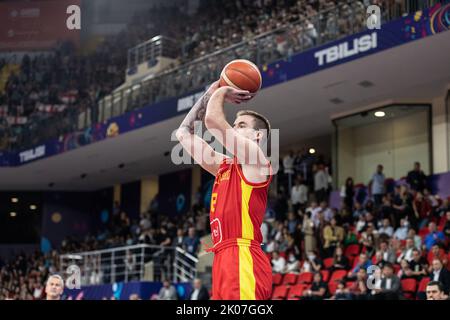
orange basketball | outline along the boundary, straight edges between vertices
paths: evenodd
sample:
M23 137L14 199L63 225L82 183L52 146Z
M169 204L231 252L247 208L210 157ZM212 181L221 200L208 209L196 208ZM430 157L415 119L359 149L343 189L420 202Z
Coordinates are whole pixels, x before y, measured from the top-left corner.
M257 66L250 61L243 59L238 59L230 62L224 67L221 73L220 80L220 86L230 86L236 88L236 89L247 90L252 93L256 93L261 87L262 83L262 77L260 72Z

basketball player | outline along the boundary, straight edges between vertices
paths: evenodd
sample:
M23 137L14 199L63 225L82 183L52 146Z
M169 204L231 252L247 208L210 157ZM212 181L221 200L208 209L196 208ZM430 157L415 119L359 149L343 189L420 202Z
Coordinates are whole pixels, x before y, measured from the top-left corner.
M227 121L224 112L224 102L239 104L251 99L254 94L227 86L219 87L219 82L215 82L192 108L177 131L177 137L185 150L205 169L216 176L212 192L210 215L210 224L213 247L207 250L214 252L212 279L212 300L241 300L270 299L272 287L272 272L270 262L261 249L262 235L260 229L266 208L268 188L271 180L271 165L261 148L268 143L270 135L270 125L267 119L253 111L239 111L232 127ZM229 157L213 150L209 144L194 133L194 121L204 121L209 131L226 149L233 157ZM252 157L256 155L257 161L250 161Z
M45 290L46 296L46 300L61 300L61 295L63 294L64 286L64 281L62 277L59 275L56 274L49 276L48 281L47 279Z

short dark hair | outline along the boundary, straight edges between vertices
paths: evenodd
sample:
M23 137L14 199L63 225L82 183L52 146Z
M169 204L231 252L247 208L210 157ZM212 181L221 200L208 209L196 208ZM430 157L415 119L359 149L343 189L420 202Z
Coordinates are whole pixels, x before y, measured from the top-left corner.
M437 286L440 292L443 292L444 291L444 287L442 283L439 281L431 281L427 284L427 288L429 286Z
M268 157L270 154L270 150L271 126L269 120L264 116L254 111L250 110L242 110L238 112L237 111L236 117L241 116L248 115L253 117L254 119L254 127L252 127L256 130L266 130L266 136L265 134L267 149L267 153Z

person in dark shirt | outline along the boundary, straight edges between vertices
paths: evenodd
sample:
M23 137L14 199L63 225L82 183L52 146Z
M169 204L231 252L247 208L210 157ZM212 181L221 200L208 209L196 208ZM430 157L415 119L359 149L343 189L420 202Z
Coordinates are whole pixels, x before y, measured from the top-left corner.
M411 272L411 276L419 281L421 278L427 275L427 272L428 264L425 258L421 256L419 250L417 249L413 249L413 253L412 254L413 258L409 263L410 268Z
M347 257L344 254L342 247L338 246L335 250L334 256L333 259L333 264L331 268L332 271L337 270L345 270L349 269L349 261Z
M310 300L322 300L326 297L327 289L327 285L323 280L322 276L320 272L316 272L314 275L313 281L309 290L304 290L304 295L305 299Z
M426 181L427 177L421 169L420 163L415 161L414 165L414 169L408 173L407 178L407 182L413 190L422 192L424 188L425 188L427 183Z

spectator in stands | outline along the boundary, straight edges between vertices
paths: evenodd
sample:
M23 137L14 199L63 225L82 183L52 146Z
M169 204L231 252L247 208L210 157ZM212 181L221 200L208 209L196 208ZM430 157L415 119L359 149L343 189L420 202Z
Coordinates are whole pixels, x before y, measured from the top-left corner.
M289 191L291 191L292 185L292 178L294 174L294 152L291 150L283 159L284 174L286 175L288 184L287 186Z
M374 253L377 236L374 230L374 228L373 223L369 222L367 224L366 230L361 233L361 237L359 241L365 249L368 255L368 256L372 256L373 252ZM366 215L369 216L369 214Z
M411 271L411 276L412 276L417 279L415 280L420 280L422 277L427 275L428 264L426 260L422 255L421 257L420 251L416 248L415 247L412 251L412 259L409 263Z
M337 223L336 218L332 218L329 224L324 228L323 233L324 244L323 247L325 251L326 255L326 257L331 257L333 254L336 248L339 244L341 244L345 237L344 230L341 226L337 225Z
M298 216L297 218L297 214L294 210L294 212L290 212L288 213L287 228L288 228L289 234L293 235L295 233L297 226L299 223Z
M193 280L193 289L191 293L190 292L189 300L209 300L209 294L207 289L202 283L201 279L197 278Z
M421 192L417 192L415 198L413 202L413 209L416 217L421 220L421 223L420 223L418 228L421 229L422 227L426 225L430 217L432 211L432 207L428 199L424 198L423 194Z
M353 210L353 201L355 193L354 190L354 183L353 178L349 177L346 180L345 184L341 189L340 195L348 209Z
M200 241L198 237L196 235L196 231L194 227L190 227L188 231L188 235L184 240L183 247L186 251L192 255L196 256L199 249Z
M401 285L400 280L394 273L393 265L387 262L383 268L383 277L382 277L380 289L375 289L375 294L374 298L384 300L398 300L400 296L401 292Z
M316 253L317 252L309 251L311 252L307 252L306 258L304 263L303 264L301 272L320 272L323 266L323 263Z
M427 185L427 177L421 169L421 166L419 162L415 162L414 165L414 169L408 173L406 182L410 185L411 189L417 191L422 192Z
M361 268L366 270L367 272L367 268L371 266L372 264L372 263L368 258L367 254L365 253L360 253L359 258L359 260L355 267L348 273L348 278L355 278L356 275Z
M390 223L389 219L385 218L387 219L383 219L381 227L378 230L378 234L381 236L383 234L387 235L388 237L392 237L394 230Z
M315 272L313 277L313 281L311 285L310 289L304 291L304 298L308 300L322 300L326 297L327 289L327 284L323 281L322 274L319 272Z
M293 208L294 213L297 214L300 208L304 208L305 207L308 200L308 187L304 184L302 179L297 177L295 185L292 187L291 194L291 200Z
M362 268L360 268L357 273L356 277L356 281L349 287L349 291L351 294L354 300L365 300L368 298L367 277L367 273L366 269Z
M170 284L171 283L167 280L164 280L163 282L163 286L160 290L158 296L158 300L178 300L178 296L176 290L174 286Z
M397 276L399 278L402 280L407 278L411 278L414 277L412 273L412 271L408 262L404 258L402 261L401 259L400 265L401 269L398 271Z
M347 246L351 244L358 244L358 240L357 235L355 232L355 229L351 228L347 226L344 226L345 233L345 237L343 243L344 246Z
M450 211L447 211L445 217L446 217L446 221L443 230L444 235L448 238L446 239L450 239Z
M64 281L62 277L59 275L55 274L50 276L49 275L45 288L46 300L60 300L64 290ZM40 298L40 294L37 298L35 294L35 298L38 299Z
M408 238L410 238L414 240L414 246L417 248L421 248L422 244L422 238L418 235L417 235L415 230L412 228L411 227L408 231Z
M434 222L430 222L428 226L429 234L425 237L424 242L425 245L428 251L429 250L431 249L433 245L438 244L444 244L445 240L445 236L442 232L437 230L436 224Z
M182 228L178 228L177 231L176 237L174 241L174 245L177 247L183 247L185 241L184 232Z
M353 218L358 221L360 216L365 216L367 212L363 206L359 202L355 202L355 207L353 213Z
M323 214L324 220L329 223L334 216L334 214L333 210L328 207L328 203L326 201L322 201L320 204L321 211Z
M432 264L432 270L430 273L430 277L431 281L438 281L442 283L443 289L443 290L447 296L449 294L450 284L450 272L445 268L443 266L442 262L438 259L433 259Z
M437 281L431 281L427 284L426 291L427 300L448 300L448 295L445 294L443 285L441 282Z
M333 259L333 263L332 268L331 266L332 271L337 270L348 270L350 266L349 265L349 261L348 259L344 254L343 248L341 246L337 246L334 253Z
M365 215L359 215L358 220L356 223L356 224L355 228L358 233L361 233L365 228L367 224L366 217Z
M352 295L350 294L350 290L347 288L346 287L345 281L339 281L337 288L334 295L329 299L332 300L352 300Z
M286 267L286 273L299 273L300 271L300 264L294 253L295 252L290 251L288 255L288 257Z
M379 246L379 250L381 253L384 261L386 261L392 264L395 263L396 258L396 254L395 249L394 251L390 245L389 247L388 241L381 241Z
M317 247L316 242L315 232L315 228L313 220L311 219L311 215L312 215L311 211L307 211L305 215L302 227L302 230L304 234L304 243L305 251L309 252L311 251L315 251Z
M415 248L414 244L414 240L411 238L407 238L406 241L405 246L400 254L397 259L397 262L401 262L402 260L406 260L408 263L412 261L413 257L413 251Z
M385 193L385 177L383 173L383 166L378 164L376 172L373 175L371 181L368 183L371 184L371 190L372 196L374 200L375 205L378 209L382 202L382 198Z
M429 264L431 265L433 260L434 259L438 259L442 262L444 266L446 266L448 261L447 262L447 255L444 250L443 250L439 244L434 244L428 254L427 259Z
M318 165L314 164L313 166L314 178L314 186L315 198L318 203L319 203L326 200L327 193L328 189L328 176L324 169L323 165Z
M403 240L407 239L408 233L409 223L407 219L401 219L400 222L400 227L396 229L393 236L394 238L399 240ZM413 240L412 243L414 242Z
M286 266L286 262L285 258L280 255L278 251L274 251L272 254L272 269L274 273L284 273L285 271Z

